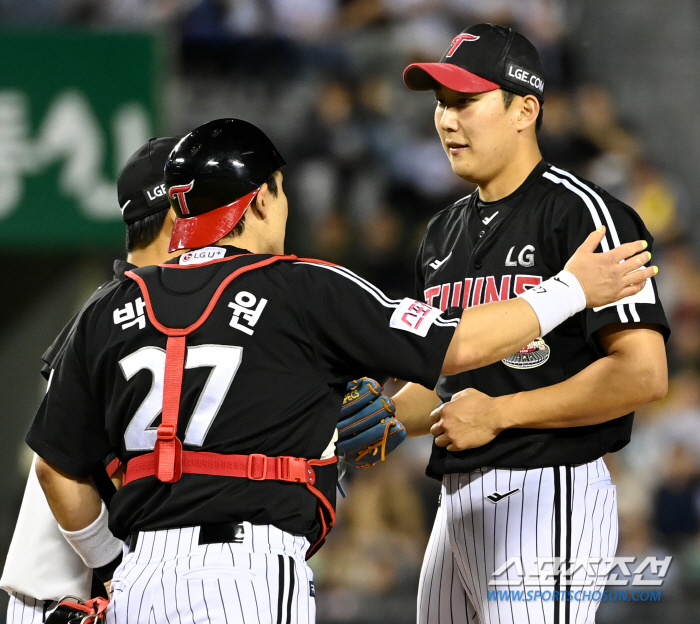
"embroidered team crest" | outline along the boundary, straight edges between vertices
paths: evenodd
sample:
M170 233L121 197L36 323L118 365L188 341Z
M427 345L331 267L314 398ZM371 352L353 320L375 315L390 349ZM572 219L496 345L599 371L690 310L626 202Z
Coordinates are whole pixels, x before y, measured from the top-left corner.
M451 58L461 44L466 41L476 41L481 37L470 34L466 33L467 34L461 34L454 38L450 48L446 54L446 58Z
M189 192L193 188L194 180L192 180L189 184L176 186L171 187L168 191L168 197L172 200L177 199L178 203L183 214L190 214L185 197L185 193Z
M550 347L546 344L542 338L538 338L532 342L518 352L501 361L510 368L521 369L529 369L541 366L550 358Z

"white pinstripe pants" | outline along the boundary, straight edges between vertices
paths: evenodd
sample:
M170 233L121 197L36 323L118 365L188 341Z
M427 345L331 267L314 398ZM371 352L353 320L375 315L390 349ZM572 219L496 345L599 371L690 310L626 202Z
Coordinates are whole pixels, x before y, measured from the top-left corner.
M6 624L43 624L45 615L48 608L55 606L56 602L40 600L15 592L10 592L6 620Z
M279 624L312 624L315 619L315 602L312 593L312 573L304 561L309 544L305 538L289 534L269 525L257 526L245 523L243 543L199 544L199 526L140 533L134 552L127 553L114 575L111 588L111 602L106 615L106 624L198 624L202 623Z
M618 535L616 491L603 460L577 466L524 470L484 469L468 473L444 475L442 498L422 567L418 598L418 624L593 624L599 601L585 596L604 589L607 570L604 564L593 567L594 575L574 565L571 584L567 585L566 578L552 572L544 583L541 576L535 575L517 585L488 585L493 580L517 582L522 578L514 564L494 578L494 572L515 558L521 559L523 572L527 576L540 562L541 570L554 571L555 564L541 566L542 558L567 560L570 564L589 558L614 558ZM554 600L554 592L574 592L583 590L578 599ZM531 591L531 601L520 598L509 592ZM551 592L544 600L535 594ZM498 598L492 593L497 590L502 592Z

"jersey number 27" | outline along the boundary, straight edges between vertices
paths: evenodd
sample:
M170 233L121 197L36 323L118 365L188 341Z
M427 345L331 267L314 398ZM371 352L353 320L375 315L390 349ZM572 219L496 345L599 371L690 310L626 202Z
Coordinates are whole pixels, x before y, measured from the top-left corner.
M185 369L208 367L212 369L198 399L194 412L188 423L183 443L194 446L201 446L220 408L240 365L242 357L242 347L217 345L188 346ZM126 428L124 436L126 451L149 451L154 449L157 436L157 428L152 425L162 411L166 353L164 349L156 347L144 347L125 357L119 363L127 381L141 370L149 370L152 374L152 387Z

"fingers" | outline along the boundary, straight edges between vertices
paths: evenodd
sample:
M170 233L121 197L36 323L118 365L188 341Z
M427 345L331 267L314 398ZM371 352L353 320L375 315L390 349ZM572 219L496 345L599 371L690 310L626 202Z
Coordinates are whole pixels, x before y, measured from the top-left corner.
M638 293L645 287L647 279L654 277L658 272L658 267L652 266L644 268L643 265L650 260L651 256L650 252L644 252L636 255L621 263L620 267L624 273L624 279L627 283L620 294L620 298L624 298Z
M644 251L648 246L647 242L642 240L638 240L636 241L622 244L608 252L615 261L620 262Z
M623 274L628 274L642 267L649 262L652 256L650 252L645 251L629 258L620 263L620 268Z
M444 433L445 433L445 429L441 420L431 426L430 433L435 437L436 437Z
M593 253L599 245L603 239L605 235L605 226L601 226L589 235L584 242L580 245L579 250L588 252Z
M430 432L433 436L435 440L436 445L441 447L445 447L452 443L452 441L450 437L440 425L437 424L432 426Z
M658 268L655 266L651 266L628 273L624 276L624 280L630 285L635 285L640 284L643 286L647 279L655 276L658 272Z
M632 296L640 292L644 287L644 282L634 285L628 286L621 290L618 302L622 304L622 300L630 296Z
M452 441L449 437L448 435L444 434L439 436L435 437L435 442L437 446L442 447L448 447L452 445Z
M657 267L650 267L641 271L637 271L629 275L630 284L629 284L620 291L620 300L636 294L642 290L646 286L647 278L654 277L654 269Z
M658 267L654 266L640 269L626 275L625 278L628 283L620 292L620 300L636 294L642 290L646 285L648 279L655 276L658 272Z

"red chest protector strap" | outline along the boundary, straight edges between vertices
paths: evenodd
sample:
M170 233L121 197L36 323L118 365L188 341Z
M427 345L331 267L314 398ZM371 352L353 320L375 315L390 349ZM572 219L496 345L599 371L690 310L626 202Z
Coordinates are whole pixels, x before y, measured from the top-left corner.
M132 271L127 271L124 275L136 281L143 295L149 319L155 328L167 336L163 398L162 421L158 428L154 452L139 456L129 461L123 481L123 485L148 476L156 476L161 482L176 483L184 473L247 478L253 480L275 480L302 483L317 497L321 532L320 536L310 549L308 555L313 553L335 522L335 511L329 501L314 485L317 480L313 466L325 466L338 462L336 457L324 460L313 460L291 457L270 457L260 454L242 455L224 454L196 451L183 451L182 444L177 437L179 409L186 352L186 337L200 327L210 315L224 290L234 279L243 273L281 261L298 261L295 255L283 256L273 256L261 261L244 266L234 271L222 281L204 312L196 322L184 329L169 328L160 323L155 316L147 287L143 278ZM234 256L216 262L231 260L239 256Z
M154 473L159 480L166 483L173 483L179 480L183 471L183 456L182 443L177 437L177 432L182 381L186 354L186 336L195 331L207 320L226 287L237 277L246 272L281 261L295 261L297 256L271 256L264 260L240 267L225 278L218 287L207 307L198 320L188 327L180 329L169 328L160 323L155 316L150 296L144 279L132 271L127 271L124 275L136 281L143 295L149 319L155 328L167 336L163 398L162 421L157 430L157 439L153 453ZM231 260L240 256L234 256L226 260Z

